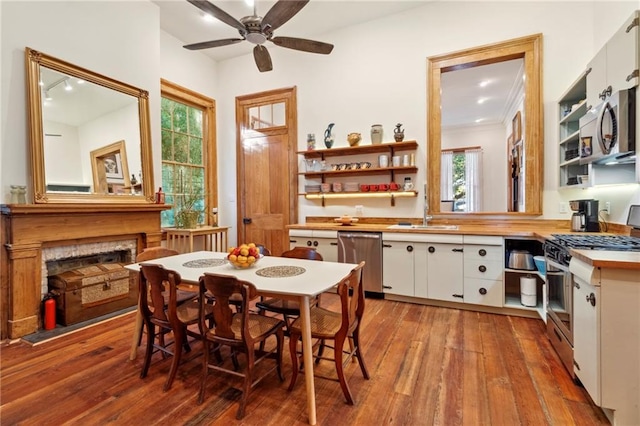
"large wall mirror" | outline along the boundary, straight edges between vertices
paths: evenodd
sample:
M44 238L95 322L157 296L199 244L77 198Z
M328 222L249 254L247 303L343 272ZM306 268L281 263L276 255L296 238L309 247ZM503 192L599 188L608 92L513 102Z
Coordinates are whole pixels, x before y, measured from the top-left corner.
M543 150L543 107L541 99L542 34L529 36L428 58L428 120L427 197L430 214L541 215L542 210ZM501 99L497 115L486 117L477 112L495 105ZM467 163L461 165L446 154L468 153L460 160ZM477 181L469 182L471 175L476 176ZM477 169L481 170L480 175L473 175ZM456 175L455 168L463 171Z
M101 75L26 47L26 62L33 185L34 203L154 203L154 191L148 99L148 92Z

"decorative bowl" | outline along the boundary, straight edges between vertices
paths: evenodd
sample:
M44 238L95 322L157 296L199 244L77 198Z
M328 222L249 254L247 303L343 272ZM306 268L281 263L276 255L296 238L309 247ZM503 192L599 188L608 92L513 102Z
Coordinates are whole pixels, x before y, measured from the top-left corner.
M252 243L242 244L239 246L230 248L226 260L237 269L245 269L253 266L261 259L262 255L258 247Z
M255 266L263 256L264 255L258 255L258 257L255 257L254 260L243 262L237 260L233 261L230 259L228 255L226 261L236 269L247 269ZM246 258L248 259L252 256L250 256Z

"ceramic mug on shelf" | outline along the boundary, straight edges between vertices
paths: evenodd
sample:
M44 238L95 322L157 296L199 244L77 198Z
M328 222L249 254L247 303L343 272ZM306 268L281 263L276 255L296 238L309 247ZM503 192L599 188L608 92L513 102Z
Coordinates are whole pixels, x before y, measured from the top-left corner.
M384 184L379 184L379 191L388 191L389 189L389 184L383 183Z
M368 192L370 188L369 189L369 185L365 184L361 184L363 185L360 185L360 191L364 192Z
M400 167L401 163L401 157L399 156L393 156L392 159L392 163L393 167Z
M371 184L370 186L369 184L370 191L375 192L379 190L379 185L375 184Z
M389 189L392 191L398 191L400 189L400 185L399 184L395 182L391 182L389 185Z
M378 160L378 166L381 168L385 168L389 166L389 156L385 154L381 155L379 155Z

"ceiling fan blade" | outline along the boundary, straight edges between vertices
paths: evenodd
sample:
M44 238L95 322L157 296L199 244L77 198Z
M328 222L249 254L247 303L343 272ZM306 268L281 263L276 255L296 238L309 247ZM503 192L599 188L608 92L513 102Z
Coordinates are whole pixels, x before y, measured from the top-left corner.
M262 31L268 30L272 31L281 26L299 12L310 0L279 0L267 13L262 20Z
M197 50L217 47L229 45L239 43L245 39L239 38L232 38L228 39L224 39L202 42L185 45L183 47L190 50Z
M313 53L324 54L330 54L334 46L331 44L317 41L291 37L275 37L270 40L275 44L281 47Z
M211 15L217 19L237 29L242 32L246 32L245 26L239 21L216 6L209 2L205 0L186 0L206 13Z
M267 49L262 45L256 45L253 50L254 58L257 66L260 72L272 71L272 63L270 55Z

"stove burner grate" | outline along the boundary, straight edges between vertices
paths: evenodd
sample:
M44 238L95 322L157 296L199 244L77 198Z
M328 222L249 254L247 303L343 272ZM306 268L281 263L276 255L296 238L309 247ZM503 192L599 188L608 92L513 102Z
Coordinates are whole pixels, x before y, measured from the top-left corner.
M593 250L631 251L640 251L640 238L628 236L608 235L593 235L553 234L554 242L559 245L567 248Z

